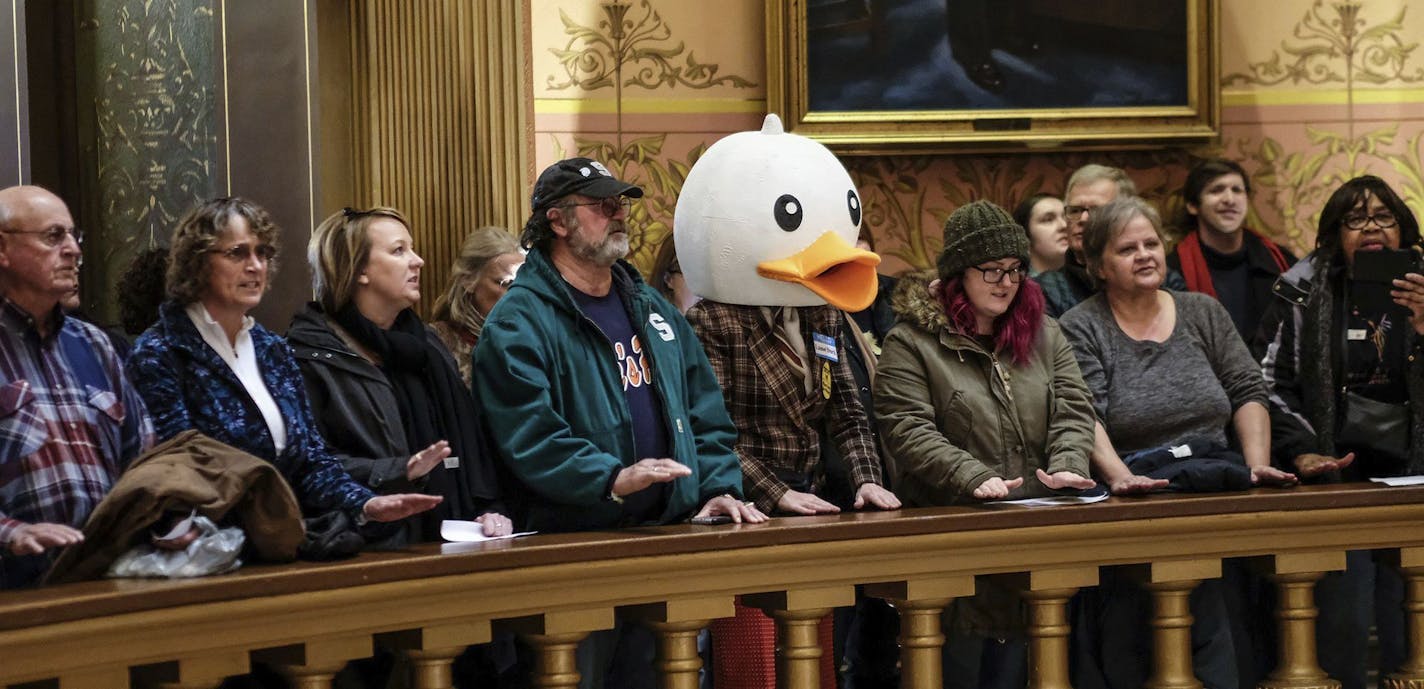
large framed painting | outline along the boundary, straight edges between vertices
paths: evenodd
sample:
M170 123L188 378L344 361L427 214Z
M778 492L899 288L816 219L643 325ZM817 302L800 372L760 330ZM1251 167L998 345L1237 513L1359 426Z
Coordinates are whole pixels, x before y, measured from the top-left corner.
M1219 0L897 0L767 0L768 106L781 115L789 130L817 139L841 153L867 153L1060 148L1075 149L1193 143L1215 138L1219 124Z

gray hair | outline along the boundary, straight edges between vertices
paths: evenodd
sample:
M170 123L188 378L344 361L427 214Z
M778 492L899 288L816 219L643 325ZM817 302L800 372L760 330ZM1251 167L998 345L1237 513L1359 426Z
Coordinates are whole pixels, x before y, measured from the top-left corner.
M1070 177L1065 185L1064 196L1065 200L1075 187L1087 185L1103 180L1109 180L1117 184L1117 197L1132 196L1137 196L1138 192L1135 184L1125 171L1120 168L1096 164L1088 164L1077 169Z
M1083 253L1088 272L1096 284L1101 281L1097 276L1107 248L1121 233L1126 224L1138 217L1144 217L1151 223L1159 239L1165 242L1160 214L1152 204L1137 196L1125 196L1090 211L1083 235Z

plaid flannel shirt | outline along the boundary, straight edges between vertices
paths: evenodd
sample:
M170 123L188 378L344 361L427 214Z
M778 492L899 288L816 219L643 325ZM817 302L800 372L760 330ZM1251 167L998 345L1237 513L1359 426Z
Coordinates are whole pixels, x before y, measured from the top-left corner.
M8 300L0 296L0 544L8 543L15 529L27 523L50 522L80 527L129 461L153 444L153 428L144 404L127 381L108 337L94 325L54 312L59 326L45 338L38 336L33 317ZM81 381L77 365L67 359L62 334L75 337L89 348L105 379L101 381Z
M829 306L799 308L802 333L810 352L808 363L819 371L825 360L816 358L813 346L813 332L835 337L839 361L831 364L831 395L825 400L818 372L811 394L805 393L804 381L797 379L777 351L770 325L762 315L759 307L730 305L703 299L686 314L702 343L724 394L727 408L739 432L735 449L741 461L746 492L762 511L772 512L781 496L791 488L786 479L803 479L808 483L795 489L816 492L823 483L819 429L825 427L847 461L854 489L865 483L884 484L868 418L861 403L841 336L841 312Z

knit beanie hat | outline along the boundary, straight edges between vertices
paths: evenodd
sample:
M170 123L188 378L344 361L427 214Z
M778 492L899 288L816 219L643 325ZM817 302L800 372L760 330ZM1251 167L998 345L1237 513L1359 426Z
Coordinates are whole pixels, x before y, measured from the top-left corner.
M958 276L970 267L991 261L1012 257L1020 258L1026 268L1029 256L1029 244L1026 232L1004 209L987 200L978 200L960 207L949 216L944 227L944 245L938 260L938 274L943 279Z

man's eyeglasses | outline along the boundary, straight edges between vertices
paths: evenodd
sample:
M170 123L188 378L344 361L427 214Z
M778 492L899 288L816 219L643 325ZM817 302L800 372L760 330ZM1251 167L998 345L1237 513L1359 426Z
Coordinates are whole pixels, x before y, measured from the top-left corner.
M82 229L75 227L67 228L57 226L42 230L2 230L7 234L25 234L38 235L42 243L51 248L59 246L64 243L66 236L72 236L77 244L82 245L84 233Z
M1068 205L1064 207L1064 214L1067 219L1075 219L1086 213L1090 212L1095 207L1078 205Z
M277 248L270 244L259 244L254 246L246 244L240 244L224 249L211 248L208 252L218 254L232 262L240 264L248 262L254 254L261 262L269 262L277 255Z
M606 217L611 219L617 216L620 210L628 211L631 207L633 202L632 198L625 196L616 196L602 199L597 201L578 203L571 203L563 204L567 207L582 206L598 206L602 214Z
M991 284L999 284L1006 275L1009 277L1011 283L1017 284L1022 282L1028 271L1022 266L1009 269L1000 268L996 267L992 268L982 268L978 266L969 266L973 269L979 271L982 275L984 282Z
M1348 215L1344 217L1343 222L1346 227L1352 230L1364 230L1371 221L1378 227L1382 229L1392 228L1397 226L1398 222L1397 218L1390 212L1386 211L1372 215Z

